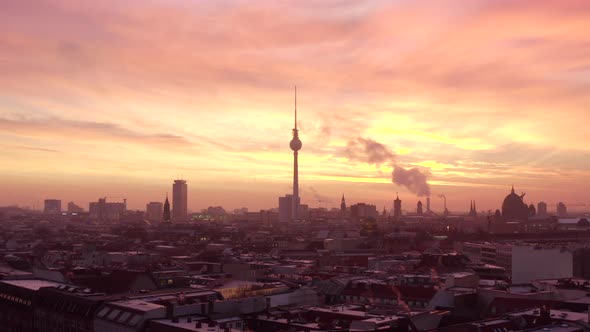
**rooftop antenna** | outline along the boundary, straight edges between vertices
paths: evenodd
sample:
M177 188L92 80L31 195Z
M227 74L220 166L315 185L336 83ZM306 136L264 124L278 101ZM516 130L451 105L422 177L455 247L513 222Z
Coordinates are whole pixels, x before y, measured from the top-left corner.
M294 126L295 124L294 128L297 129L297 89L295 84L295 121Z

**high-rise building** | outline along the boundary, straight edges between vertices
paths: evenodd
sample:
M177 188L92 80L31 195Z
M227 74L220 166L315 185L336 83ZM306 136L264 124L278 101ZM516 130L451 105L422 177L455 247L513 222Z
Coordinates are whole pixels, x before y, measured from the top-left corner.
M73 202L69 202L67 206L67 211L71 213L80 213L84 212L83 208L79 206Z
M159 222L162 221L163 215L163 204L160 202L149 202L146 206L146 216L149 221Z
M399 196L398 195L394 201L394 212L393 214L396 221L400 218L402 214L401 211L401 202L402 202L399 198Z
M561 218L565 218L568 216L567 209L566 205L562 202L559 202L556 207L556 211L557 217Z
M163 209L163 221L165 222L169 222L171 221L171 217L170 204L168 199L168 195L166 195L166 197Z
M292 220L293 197L292 195L288 194L283 197L279 197L279 221L282 222L287 222L291 220Z
M172 220L176 222L187 221L188 219L188 210L187 203L188 205L187 182L184 180L179 180L174 180L173 189L172 216Z
M344 195L343 193L341 200L340 210L343 215L346 211L346 204Z
M50 215L57 215L61 214L61 200L53 199L46 199L44 202L44 213Z
M295 86L295 92L294 127L292 131L293 138L290 142L290 147L293 152L294 159L293 178L293 188L291 214L291 220L296 220L300 218L299 213L300 198L299 196L298 173L298 152L302 147L302 143L298 136L297 121L297 91Z
M546 217L547 215L547 204L544 202L539 202L537 205L537 216L542 217Z
M421 201L418 201L417 206L416 212L418 216L422 216L423 214L423 206Z
M428 196L426 200L426 213L429 214L430 214L431 210L430 205L430 196Z

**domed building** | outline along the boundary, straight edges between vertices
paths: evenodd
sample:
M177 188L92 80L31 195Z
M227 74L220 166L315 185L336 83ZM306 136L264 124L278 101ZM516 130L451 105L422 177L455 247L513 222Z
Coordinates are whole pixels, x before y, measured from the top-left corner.
M511 192L504 200L502 206L502 218L506 221L510 220L514 220L527 221L529 214L529 209L528 205L524 203L523 198L525 194L524 193L520 196L515 193L513 186Z

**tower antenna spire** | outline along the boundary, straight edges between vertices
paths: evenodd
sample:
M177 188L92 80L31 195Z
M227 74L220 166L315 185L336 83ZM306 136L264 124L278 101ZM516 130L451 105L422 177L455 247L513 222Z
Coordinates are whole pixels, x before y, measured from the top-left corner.
M295 96L294 94L295 100L294 99L295 103L295 121L294 126L295 124L294 128L297 129L297 88L295 84Z

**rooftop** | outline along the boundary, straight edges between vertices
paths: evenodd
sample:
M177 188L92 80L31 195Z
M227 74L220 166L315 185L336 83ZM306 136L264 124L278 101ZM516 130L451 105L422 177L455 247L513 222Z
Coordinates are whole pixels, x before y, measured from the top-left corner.
M2 283L24 288L36 291L44 287L56 287L65 284L39 279L30 279L26 280L4 280L0 281Z

